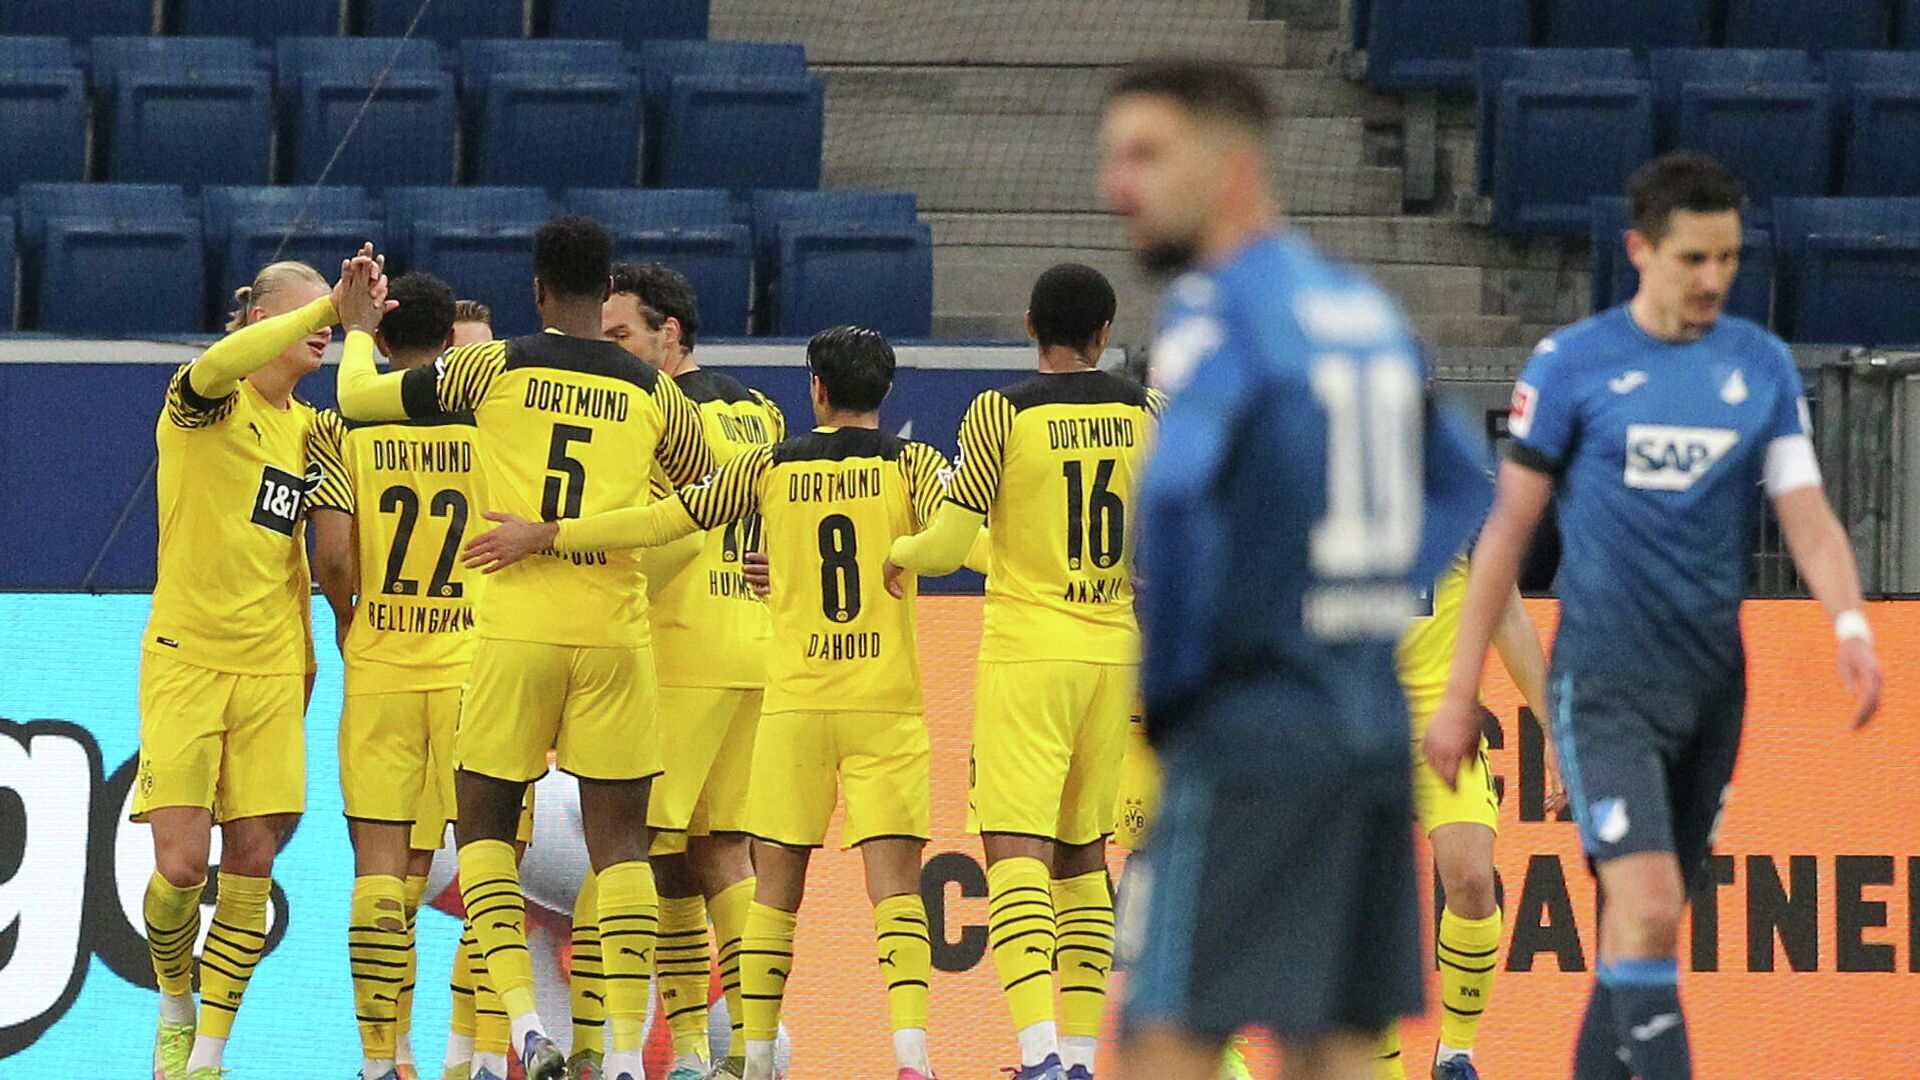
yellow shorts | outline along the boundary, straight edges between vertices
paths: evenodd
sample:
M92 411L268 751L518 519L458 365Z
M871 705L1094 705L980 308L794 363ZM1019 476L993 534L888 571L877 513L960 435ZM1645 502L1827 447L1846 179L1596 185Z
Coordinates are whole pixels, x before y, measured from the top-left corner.
M658 692L658 725L664 773L652 786L648 824L652 829L699 835L721 832L744 832L753 751L764 691L756 689L661 687Z
M840 840L845 848L882 836L930 838L930 744L923 718L919 713L787 712L762 715L753 754L753 798L747 813L747 831L756 838L794 847L823 846L834 809L843 789L846 805Z
M1498 802L1487 757L1487 742L1482 738L1478 752L1462 763L1458 773L1456 786L1450 787L1440 778L1426 759L1421 742L1415 742L1412 749L1412 784L1416 817L1424 831L1429 834L1443 825L1465 823L1482 824L1498 833Z
M345 695L338 733L340 779L345 815L350 819L377 822L446 822L455 816L451 769L435 768L437 762L451 762L451 746L459 714L461 691L456 687L424 691Z
M1129 718L1135 710L1137 669L1133 666L1062 661L984 662L979 663L975 702L969 816L970 831L1016 834L1051 839L1072 845L1090 844L1112 834Z
M1157 755L1147 741L1143 716L1136 714L1130 720L1115 812L1116 826L1113 838L1115 843L1125 850L1136 851L1144 847L1149 829L1156 814L1162 786L1162 777Z
M650 647L582 647L482 638L477 641L455 741L457 764L461 769L502 780L528 782L547 773L549 749L555 766L577 777L596 780L632 780L648 778L662 772L655 718L656 684Z
M210 670L147 649L142 654L139 684L140 748L132 820L143 821L151 809L198 806L211 810L217 822L274 814L301 813L305 808L304 675L244 675Z

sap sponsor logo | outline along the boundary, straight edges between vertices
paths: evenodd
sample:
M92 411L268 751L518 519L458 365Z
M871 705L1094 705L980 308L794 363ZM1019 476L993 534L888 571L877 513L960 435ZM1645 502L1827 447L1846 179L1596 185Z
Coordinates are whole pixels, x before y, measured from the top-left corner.
M91 958L97 956L116 977L150 990L155 983L144 938L143 897L154 868L150 828L128 822L139 763L131 757L107 777L95 737L79 725L57 720L13 721L0 717L0 1059L24 1051L65 1014L80 995ZM269 918L268 952L280 942L288 922L287 898L276 883ZM202 927L210 923L211 889L203 898ZM211 857L217 864L220 838L216 829Z
M1688 491L1739 442L1739 432L1729 429L1688 427L1654 424L1634 424L1627 427L1624 481L1628 487L1645 490Z
M1321 343L1365 345L1385 342L1395 334L1399 323L1392 308L1381 296L1369 290L1345 290L1336 292L1312 290L1299 294L1293 303L1294 313L1307 335Z
M1530 436L1532 422L1537 408L1538 392L1535 387L1524 381L1517 381L1512 394L1508 423L1508 432L1513 438L1524 439Z
M1170 394L1178 392L1191 379L1194 369L1222 343L1223 335L1219 322L1203 316L1187 318L1173 325L1159 335L1152 347L1149 374L1154 387Z

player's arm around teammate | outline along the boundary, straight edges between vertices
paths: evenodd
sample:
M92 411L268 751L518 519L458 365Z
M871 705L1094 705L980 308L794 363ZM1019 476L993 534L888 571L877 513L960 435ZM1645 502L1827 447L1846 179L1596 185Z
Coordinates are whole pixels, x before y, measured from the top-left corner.
M154 1072L160 1080L217 1078L235 1013L263 949L274 858L305 805L301 727L312 658L301 503L319 476L309 455L315 412L292 395L298 380L318 367L337 313L352 290L346 279L332 289L305 263L275 263L239 292L230 335L174 374L156 430L160 516L159 570L142 655L140 764L133 812L153 828L156 868L144 899L148 940L162 999ZM222 864L213 925L201 963L202 1006L196 1032L190 983L213 828L222 829Z

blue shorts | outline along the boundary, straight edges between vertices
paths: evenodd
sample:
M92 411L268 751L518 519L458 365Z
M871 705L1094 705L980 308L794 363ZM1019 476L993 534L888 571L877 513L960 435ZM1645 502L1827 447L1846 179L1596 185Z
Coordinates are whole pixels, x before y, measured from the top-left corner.
M1626 685L1620 679L1555 672L1550 687L1552 731L1585 850L1596 863L1651 850L1674 853L1689 884L1694 884L1710 853L1736 761L1743 722L1745 691L1742 679L1696 690Z

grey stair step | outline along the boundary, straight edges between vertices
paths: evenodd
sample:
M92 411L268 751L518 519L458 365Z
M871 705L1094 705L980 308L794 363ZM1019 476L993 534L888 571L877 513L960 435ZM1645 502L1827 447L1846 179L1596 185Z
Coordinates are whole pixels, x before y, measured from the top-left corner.
M824 174L826 187L914 191L925 211L1099 211L1095 163L1091 158L1067 161L1035 144L981 155L958 165L917 156L892 161L869 155L848 160L837 152L829 154ZM1286 207L1303 214L1382 215L1398 210L1402 203L1402 173L1389 167L1304 164L1281 167L1275 181Z
M1480 267L1406 264L1374 264L1360 263L1357 267L1393 296L1400 305L1410 313L1448 315L1478 315L1483 312L1486 274Z
M825 79L828 112L912 114L935 113L1080 116L1092 117L1100 114L1106 94L1120 68L1114 67L1016 66L829 66L818 69ZM1256 73L1271 97L1276 115L1283 117L1357 117L1371 124L1397 123L1401 115L1400 103L1328 72L1263 68Z
M1519 344L1520 319L1512 316L1469 314L1441 314L1426 312L1411 312L1409 316L1421 341L1431 346L1514 346Z
M1115 341L1141 343L1148 337L1163 285L1150 279L1135 265L1129 252L1121 251L1029 246L1014 247L936 246L934 253L934 306L936 314L996 315L1002 318L1003 336L1024 337L1023 317L1033 281L1048 268L1060 262L1086 263L1106 275L1115 288L1117 305Z
M711 32L715 39L791 41L805 43L812 63L1115 64L1159 55L1177 42L1181 51L1261 66L1284 67L1288 58L1287 33L1283 22L1249 20L1246 0L945 0L937 5L919 0L836 0L805 5L754 0L718 0L712 7Z

